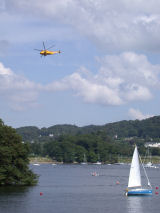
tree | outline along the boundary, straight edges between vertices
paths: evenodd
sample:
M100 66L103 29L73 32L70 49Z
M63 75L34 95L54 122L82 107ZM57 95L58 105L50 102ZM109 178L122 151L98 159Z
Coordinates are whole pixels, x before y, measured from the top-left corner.
M15 129L12 128L7 126L0 120L0 185L33 185L37 183L38 176L31 171L28 166L29 162L28 156L29 152L29 148L27 144L22 143L21 137L16 133Z
M90 150L89 155L88 159L89 157L89 162L94 163L97 161L97 154L96 156L95 152L91 151Z
M84 161L84 156L86 153L86 151L84 147L76 145L78 146L75 147L75 151L76 159L75 158L76 162L80 163Z
M45 143L43 149L44 147L43 153L44 151L44 156L48 155L50 157L53 159L59 161L57 162L62 162L63 160L63 154L62 150L60 146L60 143L56 141L49 141L51 142L47 142Z
M66 163L73 163L75 160L75 147L71 142L65 141L63 141L65 142L61 144L61 148L63 151L63 162Z

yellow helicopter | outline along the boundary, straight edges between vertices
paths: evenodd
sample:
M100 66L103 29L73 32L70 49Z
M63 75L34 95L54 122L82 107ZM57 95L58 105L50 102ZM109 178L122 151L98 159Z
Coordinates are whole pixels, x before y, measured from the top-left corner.
M41 56L53 55L54 54L61 53L60 49L59 51L52 51L48 50L55 46L56 45L53 45L48 48L46 48L44 42L43 43L43 49L41 50L37 49L33 49L40 52Z

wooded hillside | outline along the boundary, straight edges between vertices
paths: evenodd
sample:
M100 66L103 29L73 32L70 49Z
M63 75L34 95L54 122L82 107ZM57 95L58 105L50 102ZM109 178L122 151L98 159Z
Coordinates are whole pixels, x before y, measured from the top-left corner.
M16 129L17 133L21 135L24 141L38 140L39 142L41 139L41 137L44 141L44 137L56 137L62 135L75 135L95 133L95 132L102 131L106 133L106 135L113 137L113 136L117 135L118 138L132 137L147 138L160 138L160 116L154 116L154 117L139 121L140 120L122 121L116 122L103 125L90 125L88 126L80 127L73 125L66 125L68 124L60 125L56 125L46 128L45 127L40 129L40 128L32 126L22 127Z
M132 155L133 149L133 144L135 143L139 146L139 150L142 155L145 155L146 150L144 144L149 141L160 141L160 116L156 116L154 117L140 121L139 120L131 121L122 121L108 124L100 126L93 125L82 127L78 127L74 125L57 125L46 128L38 129L40 128L29 126L31 127L26 127L18 128L17 131L30 146L31 150L30 154L33 156L48 156L57 161L62 161L67 163L78 162L82 162L85 153L87 161L93 163L99 160L103 162L110 162L108 163L118 162L119 156L123 156L127 157ZM152 155L160 155L160 149L151 149Z

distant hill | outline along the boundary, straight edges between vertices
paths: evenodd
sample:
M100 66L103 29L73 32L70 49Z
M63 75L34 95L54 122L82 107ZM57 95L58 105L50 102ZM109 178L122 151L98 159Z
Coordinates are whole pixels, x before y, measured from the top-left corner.
M90 125L82 127L79 127L75 125L70 125L66 124L60 125L55 125L47 128L43 128L39 129L38 127L33 126L21 127L16 129L17 133L22 136L22 137L24 141L28 141L37 140L37 141L42 140L47 137L48 138L53 138L62 135L66 135L89 134L94 133L100 131L106 133L106 135L113 137L113 136L117 136L118 138L133 137L148 138L146 137L155 138L160 138L160 116L156 116L143 120L135 120L125 121L127 120L111 123L110 123L103 125Z
M21 127L16 129L16 132L20 135L22 136L23 141L31 141L39 138L40 133L41 135L41 131L38 127L32 126L27 126L25 127Z

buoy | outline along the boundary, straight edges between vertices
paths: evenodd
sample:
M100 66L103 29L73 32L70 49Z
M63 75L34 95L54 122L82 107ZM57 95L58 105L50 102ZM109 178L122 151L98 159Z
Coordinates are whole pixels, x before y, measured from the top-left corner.
M160 193L156 192L154 193L157 195Z
M42 194L44 193L40 192L40 196L44 195Z
M160 189L158 188L160 187L156 187L156 190Z

